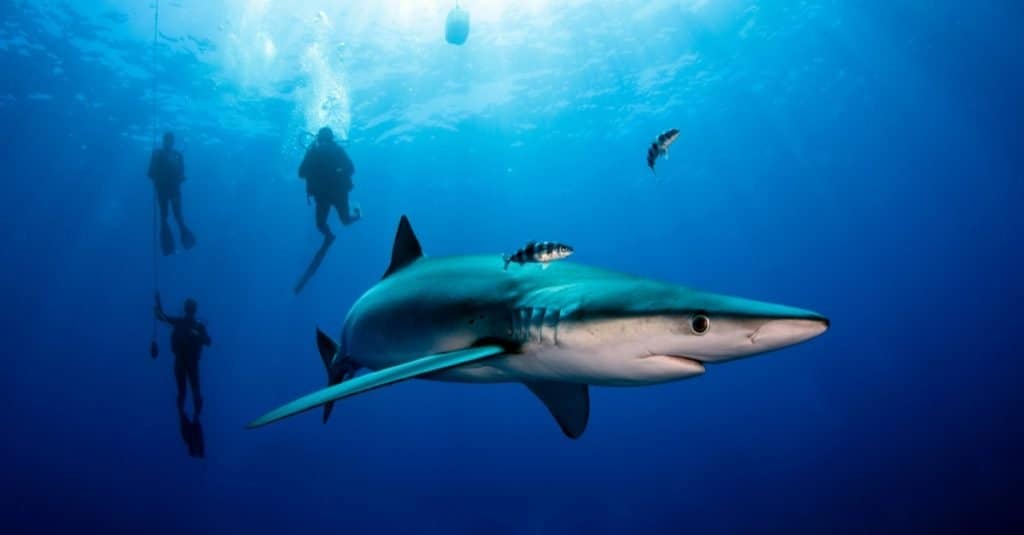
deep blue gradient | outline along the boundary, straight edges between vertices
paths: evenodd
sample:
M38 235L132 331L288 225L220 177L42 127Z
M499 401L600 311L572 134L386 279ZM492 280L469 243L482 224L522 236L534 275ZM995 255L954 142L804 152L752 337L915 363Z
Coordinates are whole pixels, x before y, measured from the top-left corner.
M169 312L194 295L214 341L202 360L207 459L189 459L178 435L167 330L160 331L161 358L149 360L152 288L151 189L144 173L150 147L149 44L144 32L115 33L130 20L150 20L151 7L113 1L100 20L74 17L67 3L0 1L0 159L5 191L0 198L5 373L1 373L4 532L105 529L112 532L522 532L974 532L1024 529L1021 351L1024 154L1020 140L1024 89L1017 13L1010 2L734 1L708 24L693 24L699 11L670 3L657 17L631 18L651 3L561 7L553 28L542 13L511 28L482 20L462 48L444 44L441 24L428 48L381 34L418 74L368 81L353 67L348 150L357 168L354 193L367 217L340 234L318 275L297 298L290 289L319 242L299 180L295 88L307 83L300 73L274 79L272 96L222 73L227 67L172 44L190 35L201 49L223 46L216 38L170 26L160 43L161 122L186 141L185 213L200 242L192 252L159 259L160 285ZM340 402L329 426L310 413L252 432L243 423L326 382L313 339L317 325L336 335L350 304L382 275L399 215L408 214L427 254L501 253L533 239L563 241L577 248L574 260L714 291L811 309L830 316L833 328L820 338L780 352L717 366L694 380L645 388L593 388L590 427L579 441L567 440L541 405L521 385L466 385L412 381ZM451 116L409 113L401 124L388 110L412 110L424 91L435 98L449 90L458 99L504 92L495 102ZM654 178L642 162L649 139L671 126L683 133ZM492 36L515 29L547 47L498 48ZM350 63L384 68L356 37L346 37ZM133 71L80 44L93 39L136 61ZM536 68L548 69L516 85L485 85ZM188 18L189 1L167 3L168 20ZM675 69L647 70L692 53L699 59ZM42 20L63 20L60 31L46 28Z

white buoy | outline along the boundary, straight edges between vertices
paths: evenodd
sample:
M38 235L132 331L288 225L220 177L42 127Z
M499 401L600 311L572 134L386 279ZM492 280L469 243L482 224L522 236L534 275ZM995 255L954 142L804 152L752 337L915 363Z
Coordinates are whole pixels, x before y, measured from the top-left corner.
M463 9L457 4L449 13L446 20L446 27L445 38L448 43L456 45L461 45L465 43L468 37L469 32L470 18L469 12Z

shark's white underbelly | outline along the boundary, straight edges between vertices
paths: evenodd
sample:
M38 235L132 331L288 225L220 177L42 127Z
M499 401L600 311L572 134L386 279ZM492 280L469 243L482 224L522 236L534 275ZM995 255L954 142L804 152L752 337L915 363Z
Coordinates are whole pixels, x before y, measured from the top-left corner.
M432 379L463 382L510 382L547 381L580 383L604 386L637 386L661 383L699 375L705 371L701 362L684 358L660 355L624 359L622 354L579 353L569 350L554 348L536 348L521 353L495 357L481 362L466 365L435 375Z
M649 385L703 374L704 368L700 362L685 358L638 353L635 347L606 345L598 349L579 350L571 343L579 337L593 334L576 330L558 319L566 317L557 311L520 308L515 310L473 314L440 326L435 318L426 321L406 319L400 336L396 336L392 329L363 328L351 341L350 355L362 365L375 370L393 366L428 355L459 350L491 340L507 343L514 351L426 376L422 379L476 383L551 381L611 386Z
M458 351L477 344L495 342L509 345L513 352L421 377L425 379L465 382L482 382L560 381L604 385L640 385L671 381L702 374L705 370L699 362L684 358L650 355L629 344L625 337L622 343L595 343L593 326L579 327L570 321L573 305L564 306L539 306L491 307L451 314L408 314L408 308L393 308L385 314L368 316L366 322L348 331L348 355L361 365L376 370L390 367L430 355Z

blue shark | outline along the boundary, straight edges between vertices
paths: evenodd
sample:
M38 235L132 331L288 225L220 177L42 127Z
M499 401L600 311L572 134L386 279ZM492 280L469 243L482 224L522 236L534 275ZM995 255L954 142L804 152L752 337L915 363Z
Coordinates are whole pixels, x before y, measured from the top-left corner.
M817 337L829 328L829 319L817 313L799 308L710 293L626 274L569 262L552 263L547 270L531 264L504 269L502 255L426 257L406 216L401 217L394 242L391 262L382 279L363 294L350 309L337 342L318 330L317 342L328 377L328 386L270 411L247 425L253 429L324 405L325 423L336 400L413 378L470 383L522 383L539 398L568 437L577 439L585 431L590 414L589 386L624 387L660 384L704 375L708 366L784 348ZM358 367L371 371L351 377Z

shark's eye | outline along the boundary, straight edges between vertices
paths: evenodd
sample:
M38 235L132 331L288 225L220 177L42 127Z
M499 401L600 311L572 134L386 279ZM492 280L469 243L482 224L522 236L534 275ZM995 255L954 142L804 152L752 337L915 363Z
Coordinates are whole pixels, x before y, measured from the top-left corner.
M710 328L710 320L705 314L695 314L691 319L690 325L693 332L698 335L704 335Z

